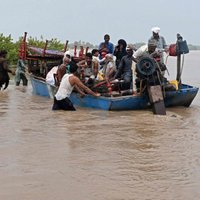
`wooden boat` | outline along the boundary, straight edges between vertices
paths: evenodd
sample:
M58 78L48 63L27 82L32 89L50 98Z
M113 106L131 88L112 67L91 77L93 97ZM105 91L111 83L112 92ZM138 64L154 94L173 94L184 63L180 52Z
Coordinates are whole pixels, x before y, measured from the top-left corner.
M107 110L138 110L147 108L151 106L157 107L151 102L150 97L147 93L143 93L139 96L128 95L124 96L123 95L113 96L106 96L94 97L90 95L86 95L85 97L81 98L79 94L73 92L70 97L70 98L74 105L85 107ZM163 103L165 107L179 106L183 106L188 107L190 106L197 93L199 88L181 83L180 78L181 74L180 70L180 66L181 54L184 50L181 45L181 53L178 53L177 58L177 80L179 83L177 90L169 91L164 91L163 96ZM21 45L20 50L20 57L21 57L29 62L29 65L35 67L35 63L41 65L44 60L46 64L53 63L54 64L62 59L64 53L56 51L51 50L47 50L47 42L43 50L38 48L33 47L27 47L26 40L26 32L24 38L24 39ZM31 83L33 88L33 94L34 94L50 98L53 98L57 87L48 84L45 81L44 77L39 76L33 72L30 76ZM152 72L151 63L146 63L149 65L142 65L141 73L148 74ZM32 51L32 53L28 55L27 50L29 48L29 52ZM147 66L149 67L143 70L143 66ZM182 39L180 43L182 45ZM158 113L153 112L157 115ZM64 49L66 50L66 45ZM76 47L75 50L76 53Z
M82 107L86 107L98 109L118 111L119 110L138 110L145 109L150 107L149 99L147 95L135 96L131 95L112 97L108 97L102 96L98 97L94 97L90 95L86 95L85 97L81 98L79 94L74 92L70 95L70 99L73 103L75 105ZM182 84L180 89L176 91L166 91L164 99L165 105L166 107L181 106L189 107L190 106L198 91L198 89L199 88L188 85ZM55 87L48 84L43 80L37 78L33 76L30 77L33 89L33 94L42 96L50 98L53 98L55 91Z

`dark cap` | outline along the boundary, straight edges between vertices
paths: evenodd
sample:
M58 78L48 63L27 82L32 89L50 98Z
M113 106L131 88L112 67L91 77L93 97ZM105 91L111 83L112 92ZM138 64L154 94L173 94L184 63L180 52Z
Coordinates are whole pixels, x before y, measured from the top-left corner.
M157 45L157 41L154 39L150 39L148 42L148 46L152 46L156 47Z
M75 73L76 72L78 68L77 64L72 61L68 64L70 65L69 69L70 73Z

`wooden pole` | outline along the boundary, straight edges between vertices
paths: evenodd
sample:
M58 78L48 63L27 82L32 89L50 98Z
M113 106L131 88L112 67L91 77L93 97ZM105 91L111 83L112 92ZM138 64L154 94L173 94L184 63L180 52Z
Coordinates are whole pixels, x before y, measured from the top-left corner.
M177 75L176 80L179 82L177 83L181 83L181 55L179 55L181 54L177 55Z
M45 57L47 47L48 43L48 40L46 40L45 47L44 47L42 56Z
M179 34L177 34L177 45L176 43L177 47L177 50L176 48L177 52L177 75L176 79L178 82L179 87L181 84L181 54L180 54L178 49L179 47L179 42L182 42L183 39L181 35Z
M68 44L69 41L67 39L64 47L64 54L66 52Z
M26 42L27 32L24 32L24 36L22 41L20 45L19 53L19 57L23 59L24 60L26 60L26 49L27 51Z
M26 58L27 54L26 56L27 47L26 40L27 36L27 32L25 32L24 35L24 42L23 40L24 44L24 59L26 59Z

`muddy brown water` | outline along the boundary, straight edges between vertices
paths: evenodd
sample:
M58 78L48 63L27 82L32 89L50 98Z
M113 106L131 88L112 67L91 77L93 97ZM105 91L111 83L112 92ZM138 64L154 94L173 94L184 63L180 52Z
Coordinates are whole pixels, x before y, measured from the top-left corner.
M77 108L77 112L51 111L52 100L42 97L32 95L30 82L28 88L21 87L15 87L12 81L6 91L0 92L0 199L7 200L127 200L200 200L200 97L198 93L190 108L167 108L167 116L154 116L150 110L113 112L81 108ZM200 69L199 65L200 59L200 51L195 51L185 56L183 75L183 81L200 87ZM176 61L171 57L168 61L171 79L175 78L176 67L171 65Z

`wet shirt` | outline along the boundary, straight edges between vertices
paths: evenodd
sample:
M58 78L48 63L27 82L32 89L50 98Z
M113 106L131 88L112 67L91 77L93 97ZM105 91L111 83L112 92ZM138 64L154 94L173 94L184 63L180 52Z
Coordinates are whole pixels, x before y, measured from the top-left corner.
M69 81L69 77L74 75L72 74L65 74L62 79L58 90L55 96L57 100L61 100L66 98L67 97L69 98L73 90L74 86L71 85Z
M55 85L55 81L54 74L56 74L58 69L58 66L53 67L47 74L46 77L46 82L51 85Z
M25 65L22 59L19 59L17 63L15 75L15 80L16 82L20 82L21 76L20 78L20 74L25 74Z

